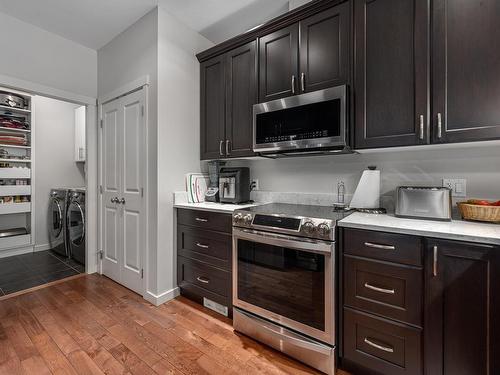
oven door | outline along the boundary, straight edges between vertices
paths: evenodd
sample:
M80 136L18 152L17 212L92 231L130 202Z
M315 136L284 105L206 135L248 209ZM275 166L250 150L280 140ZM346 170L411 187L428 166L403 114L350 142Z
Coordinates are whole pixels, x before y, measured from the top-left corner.
M234 227L233 232L233 305L308 336L335 346L334 315L334 270L335 248L334 243L238 228Z

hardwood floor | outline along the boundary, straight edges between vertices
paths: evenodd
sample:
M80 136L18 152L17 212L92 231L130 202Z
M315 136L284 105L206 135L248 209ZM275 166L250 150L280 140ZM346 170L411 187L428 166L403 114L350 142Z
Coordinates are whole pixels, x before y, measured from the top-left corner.
M230 321L181 297L156 308L137 295L108 279L97 275L90 275L0 301L0 374L82 374L135 374L140 375L155 374L168 375L213 374L318 374L318 372L291 359L244 336L234 333ZM343 375L349 374L339 371Z

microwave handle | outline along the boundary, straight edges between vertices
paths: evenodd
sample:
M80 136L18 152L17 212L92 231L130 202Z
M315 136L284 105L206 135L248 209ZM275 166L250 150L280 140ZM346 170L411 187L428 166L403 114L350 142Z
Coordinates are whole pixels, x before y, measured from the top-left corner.
M244 229L233 227L233 238L238 239L238 238L259 243L268 244L268 245L285 247L291 249L295 249L307 252L316 253L324 255L332 255L334 248L334 242L329 242L304 238L297 238L285 235L265 232L261 232L248 229Z

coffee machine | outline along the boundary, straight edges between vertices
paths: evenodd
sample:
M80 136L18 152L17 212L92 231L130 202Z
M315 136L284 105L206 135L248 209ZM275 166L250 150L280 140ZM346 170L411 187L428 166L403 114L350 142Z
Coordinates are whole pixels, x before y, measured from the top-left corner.
M237 167L231 168L221 168L219 175L219 187L220 203L231 203L236 204L246 202L250 200L250 175L248 167Z
M207 190L205 194L205 201L210 202L219 202L219 174L220 168L226 163L219 160L208 161L209 180L209 184Z

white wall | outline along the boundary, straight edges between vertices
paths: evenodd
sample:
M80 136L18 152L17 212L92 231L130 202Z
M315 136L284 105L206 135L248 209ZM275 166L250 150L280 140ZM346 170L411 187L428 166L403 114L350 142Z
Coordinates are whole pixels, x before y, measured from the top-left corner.
M180 22L160 7L158 21L159 30L158 37L158 102L158 258L156 263L158 276L158 294L170 291L176 286L175 258L174 243L175 236L174 225L173 191L184 190L184 175L189 172L196 172L200 170L199 137L199 64L195 56L196 53L211 47L212 43Z
M289 0L289 10L291 10L301 6L311 1L312 0Z
M56 187L80 187L85 186L85 175L83 169L83 164L74 162L75 115L74 110L77 105L36 95L33 100L35 107L35 120L34 127L36 135L34 139L35 155L35 190L33 198L35 213L35 249L45 248L48 243L48 221L49 198L50 189Z
M490 199L500 199L500 146L479 147L473 144L458 149L414 151L395 151L380 153L297 158L270 160L259 160L232 162L233 165L248 165L251 169L251 177L259 179L260 190L282 192L327 193L336 193L337 182L342 179L346 185L346 193L353 194L363 169L370 165L376 165L381 171L381 194L392 195L396 187L402 185L440 185L442 177L467 179L467 196Z
M0 40L0 50L2 51L0 61L0 75L12 77L89 97L96 97L97 91L97 52L73 42L7 15L0 13Z

